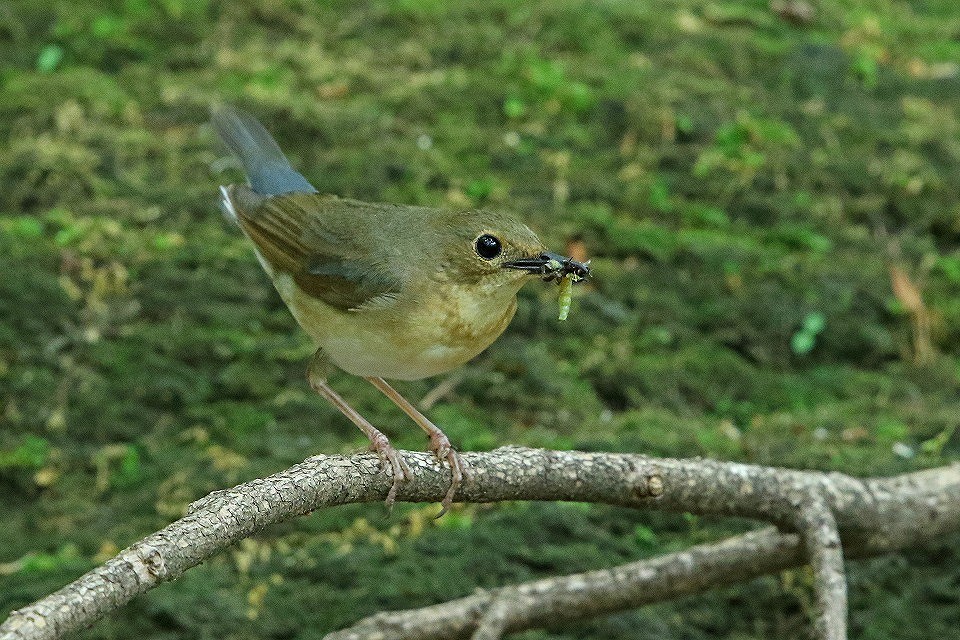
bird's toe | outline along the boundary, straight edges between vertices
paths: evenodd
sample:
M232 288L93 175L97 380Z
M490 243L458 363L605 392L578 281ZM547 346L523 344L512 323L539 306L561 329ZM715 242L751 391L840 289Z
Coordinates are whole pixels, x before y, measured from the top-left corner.
M382 433L379 437L371 438L371 450L375 451L380 459L385 473L392 477L393 481L390 489L385 499L385 506L391 511L399 489L406 482L412 480L413 476L412 471L399 453Z

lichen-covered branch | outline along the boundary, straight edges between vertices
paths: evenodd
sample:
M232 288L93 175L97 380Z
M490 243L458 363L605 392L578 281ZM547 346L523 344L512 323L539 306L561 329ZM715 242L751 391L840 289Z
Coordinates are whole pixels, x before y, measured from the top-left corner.
M489 591L482 591L460 599L419 609L379 613L357 622L354 626L327 635L324 640L359 640L375 637L393 640L453 640L470 637L471 632L491 616L499 630L507 633L576 621L703 592L802 565L808 558L799 535L779 532L774 528L767 528L716 543L699 545L680 552L602 570L545 579ZM850 557L865 557L896 549L886 540L874 543L863 541L845 550ZM935 540L935 534L916 539L917 544Z
M842 545L835 518L822 496L815 493L803 498L799 505L797 517L797 528L814 575L815 606L813 620L816 637L822 640L847 640L847 586Z
M792 505L798 535L769 528L715 543L696 546L681 552L603 570L550 578L478 593L460 599L420 609L379 613L364 619L349 628L329 634L324 640L357 640L374 637L396 640L420 640L469 638L488 640L513 632L578 620L702 592L809 563L814 569L817 602L813 617L817 638L845 639L847 606L843 554L851 558L868 557L907 546L933 542L946 533L960 529L960 464L887 479L856 480L837 474L765 470L790 475L798 472L808 481L819 475L824 482L805 482L799 478L780 486L808 487L783 497ZM765 474L753 475L751 481L720 489L721 494L733 489L752 494ZM852 488L858 482L867 494L847 495L839 487ZM734 476L742 476L743 467L718 463ZM842 547L836 522L838 518L847 524ZM878 526L871 532L868 525L855 526L859 516ZM890 506L898 502L906 506L899 518ZM890 517L888 530L878 518L880 513ZM675 485L667 481L665 491L670 492Z
M817 491L834 515L844 544L895 548L957 528L960 517L960 465L910 474L890 479L860 480L839 474L826 474L702 460L657 459L639 455L548 451L509 447L485 453L464 454L472 476L456 496L464 502L491 502L505 500L571 500L756 518L776 524L787 531L795 528L796 508L789 496ZM42 600L16 611L0 627L0 640L52 639L88 624L165 581L173 580L185 571L262 528L324 507L348 503L382 501L392 485L373 453L353 456L317 456L272 476L214 493L192 504L188 515L120 552L116 557ZM427 453L403 452L404 457L413 470L415 478L400 490L398 501L439 502L450 483L450 472Z
M537 593L528 589L507 587L497 591L495 595L491 598L477 624L470 640L499 640L504 634L511 619L515 618L519 610L526 609L537 604Z

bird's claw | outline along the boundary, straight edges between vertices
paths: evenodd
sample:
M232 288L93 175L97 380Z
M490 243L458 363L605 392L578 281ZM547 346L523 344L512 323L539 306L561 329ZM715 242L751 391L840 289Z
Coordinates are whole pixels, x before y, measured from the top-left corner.
M380 433L371 438L370 449L376 453L381 461L384 472L392 476L393 482L385 500L388 511L392 511L398 490L403 483L411 480L413 476L409 467L384 434Z
M441 463L445 462L450 466L452 475L451 483L441 503L441 510L434 518L439 518L447 512L451 506L457 490L464 481L469 478L468 467L459 454L452 446L447 436L438 430L430 435L430 449ZM370 449L376 453L381 461L384 471L392 477L393 481L385 500L385 504L391 512L399 489L403 483L412 480L413 473L398 451L392 445L384 434L380 433L374 435L371 439Z
M442 517L449 509L457 490L464 480L469 478L467 467L460 455L452 446L447 436L442 432L438 430L430 434L430 449L441 463L447 462L451 469L452 477L450 486L441 503L441 510L434 518Z

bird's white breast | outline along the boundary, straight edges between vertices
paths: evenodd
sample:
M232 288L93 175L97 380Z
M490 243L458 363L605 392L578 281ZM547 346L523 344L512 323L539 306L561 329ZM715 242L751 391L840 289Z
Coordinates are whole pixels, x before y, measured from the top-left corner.
M437 286L425 297L400 299L387 304L347 311L336 309L301 291L289 275L275 274L274 285L299 323L332 362L345 371L354 375L406 380L418 379L443 373L463 364L480 353L504 331L516 309L516 293L519 283L481 292L456 285Z

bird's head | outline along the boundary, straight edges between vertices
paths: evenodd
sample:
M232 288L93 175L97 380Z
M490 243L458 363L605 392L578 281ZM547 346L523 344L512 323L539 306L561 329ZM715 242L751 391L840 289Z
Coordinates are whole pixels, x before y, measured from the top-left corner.
M445 278L463 284L477 285L486 290L509 287L516 290L533 276L548 281L557 280L569 274L576 280L586 278L590 272L589 265L548 251L534 232L526 225L507 213L480 210L460 213L445 220L445 224L439 235L442 251L441 270Z

